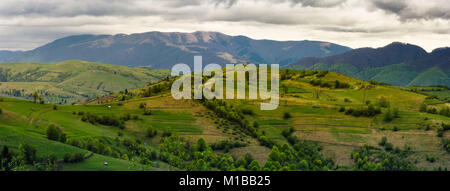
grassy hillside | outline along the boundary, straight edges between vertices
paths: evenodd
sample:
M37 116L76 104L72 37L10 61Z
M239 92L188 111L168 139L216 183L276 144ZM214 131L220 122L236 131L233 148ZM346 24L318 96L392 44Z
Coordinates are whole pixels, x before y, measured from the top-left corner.
M450 84L448 73L449 72L438 67L433 67L423 71L415 67L407 65L402 63L379 67L374 67L362 69L358 69L354 66L349 64L337 64L329 65L318 63L308 67L297 65L290 65L285 68L300 70L306 69L307 70L326 70L343 74L350 75L359 79L370 80L387 83L395 85L406 86L418 86L441 85L446 85Z
M66 153L83 152L86 157L92 152L97 153L80 162L60 162L58 170L167 170L171 169L188 170L374 170L436 170L450 167L450 155L444 144L450 137L443 124L450 124L450 117L436 113L420 112L423 103L437 102L432 105L428 103L428 108L446 108L449 104L428 96L396 87L371 84L341 74L309 71L281 71L282 82L280 106L274 111L263 111L259 109L261 100L241 100L211 101L175 100L171 97L169 88L173 78L160 83L132 90L127 93L117 93L78 105L59 106L55 109L52 105L33 103L29 101L5 98L0 103L3 112L0 116L2 136L0 143L20 152L18 145L28 142L36 146L38 155L46 156L54 152L60 161ZM53 125L68 137L66 141L52 141L47 139L47 129ZM106 115L119 120L118 124L105 122ZM381 112L373 115L366 112L370 107ZM294 153L295 157L279 158L280 153L287 156ZM200 139L205 140L207 146L203 145ZM103 166L104 161L109 163L108 167ZM338 79L340 86L336 85Z
M18 97L28 99L32 99L32 94L36 91L49 103L57 103L68 104L80 101L89 98L93 98L115 92L141 87L147 84L156 82L164 78L168 75L169 70L152 70L145 68L127 68L127 67L73 60L59 63L0 63L0 94L5 96Z
M373 80L390 84L404 86L419 86L442 85L450 85L449 64L450 48L441 48L434 50L430 53L415 45L399 43L392 43L387 46L375 49L369 48L365 48L355 49L342 54L321 58L305 58L297 62L286 67L292 69L325 70L341 73L365 80Z

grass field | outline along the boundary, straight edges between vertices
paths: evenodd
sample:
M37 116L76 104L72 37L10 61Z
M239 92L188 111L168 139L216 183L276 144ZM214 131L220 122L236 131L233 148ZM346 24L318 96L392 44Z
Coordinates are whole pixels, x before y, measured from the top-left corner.
M44 98L47 103L69 104L78 102L86 99L109 94L109 93L123 91L126 89L133 89L144 86L150 83L154 83L164 78L169 74L169 70L153 70L146 68L131 68L120 66L74 60L57 63L0 63L0 95L23 98L31 100L31 95L36 91Z
M430 170L440 167L450 167L450 155L442 147L440 143L441 138L436 135L441 123L450 123L450 118L441 115L418 112L420 105L424 102L434 100L436 107L442 107L446 105L438 99L427 99L427 95L417 93L390 86L372 85L362 88L362 81L341 74L329 73L320 80L332 82L337 80L350 84L348 88L328 88L311 85L308 81L319 78L314 75L301 78L291 78L281 82L288 88L286 93L281 90L280 106L274 111L260 111L260 100L227 100L233 107L251 110L252 114L245 115L245 119L252 123L259 123L258 131L279 145L289 142L282 134L283 130L293 128L295 137L317 143L323 147L322 154L335 160L337 165L350 166L354 163L350 157L352 152L366 144L376 147L383 136L396 147L401 148L409 147L413 153L410 158L419 169ZM55 141L51 141L46 138L46 130L52 123L70 138L83 139L97 139L121 154L129 154L121 143L130 138L144 143L147 149L158 149L163 132L170 132L183 137L192 142L203 137L209 145L224 140L237 140L247 144L243 147L230 149L229 153L237 158L249 153L263 165L267 159L270 149L261 145L256 139L241 132L234 123L219 116L195 100L175 100L166 92L147 97L139 96L142 88L129 91L136 95L124 101L118 100L124 93L117 93L88 102L72 105L58 105L56 109L52 105L33 103L29 101L3 97L0 106L3 111L0 115L0 144L14 148L24 142L30 143L38 147L38 154L43 156L54 153L60 161L65 153L84 152L87 156L91 151ZM118 156L114 157L103 154L95 154L80 163L62 163L60 170L165 170L172 169L166 163L156 160L150 165L143 165L138 162L139 158ZM90 123L82 120L80 113L122 117L128 115L137 117L125 122L123 129L117 127ZM371 117L357 117L340 112L340 108L351 109L365 108L369 104L377 105L383 99L387 100L389 107L381 107L381 114ZM388 122L384 120L383 114L394 108L398 109L398 117ZM150 126L159 132L153 139L146 136L146 131ZM144 115L143 105L147 110L151 110L151 115ZM433 156L438 159L429 163L428 156ZM449 133L444 133L443 137L450 137ZM286 118L285 113L289 113L290 117ZM108 166L104 166L103 162L108 162Z

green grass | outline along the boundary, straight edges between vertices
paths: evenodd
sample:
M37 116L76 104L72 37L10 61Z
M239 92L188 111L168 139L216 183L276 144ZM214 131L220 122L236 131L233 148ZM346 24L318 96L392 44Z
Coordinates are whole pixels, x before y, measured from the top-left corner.
M283 81L289 88L288 93L281 98L279 107L275 110L269 111L260 110L260 100L226 100L235 107L253 110L253 115L245 115L245 119L251 123L256 121L259 125L258 133L264 132L266 136L277 144L287 143L286 138L281 135L282 131L290 127L294 128L294 134L302 139L316 142L324 146L327 152L332 152L340 159L349 157L352 149L367 144L376 146L381 137L386 136L398 147L402 148L406 144L413 145L412 149L420 156L423 150L439 154L443 151L439 144L439 138L435 135L435 131L442 122L450 124L450 118L444 116L418 112L420 106L425 100L427 104L435 103L437 108L444 104L440 100L426 100L427 95L401 90L405 87L373 85L365 91L360 89L362 81L341 74L329 73L321 80L330 81L339 80L350 84L352 88L344 89L322 88L312 86L309 82L314 76L292 80ZM80 138L103 138L107 140L113 140L119 138L141 139L150 147L157 149L162 131L169 131L185 137L194 137L194 140L204 136L209 143L220 140L237 139L241 135L232 135L233 129L229 129L225 132L225 127L234 129L235 125L222 125L224 119L220 119L196 101L174 100L167 94L145 98L139 97L121 103L97 104L93 101L88 105L58 105L57 110L53 110L52 104L36 104L29 101L8 98L4 98L0 105L4 112L0 116L0 145L7 145L15 148L23 142L32 143L38 147L38 153L44 156L55 152L60 159L65 152L76 152L80 151L88 153L88 151L57 142L46 140L45 131L50 124L54 124L61 128L69 137ZM134 167L130 161L122 160L96 154L90 158L80 163L70 164L63 164L62 170L143 170L142 166ZM386 98L390 103L391 108L398 108L400 117L394 119L390 122L385 122L382 114L372 117L355 117L338 111L340 107L351 108L358 108L367 106L363 102L364 93L367 101L375 105L382 96ZM123 130L116 127L88 123L81 120L81 116L72 114L80 112L95 114L122 116L127 114L137 115L140 119L127 121ZM267 156L271 149L260 149L267 153L262 154L249 148L259 147L257 140L247 136L249 147L241 149L256 156ZM146 138L146 129L150 126L159 131L155 138ZM145 109L139 108L139 104L145 102L152 111L152 115L143 115ZM124 146L115 146L111 143L107 145L117 150L125 151ZM290 113L292 117L288 119L282 119L285 112ZM313 92L319 92L319 98L313 97ZM423 130L427 125L431 128L430 132ZM160 168L149 168L146 170L160 170ZM385 113L388 109L383 107L381 112ZM104 161L109 163L108 167L103 166ZM111 97L116 97L121 94L112 94ZM399 129L395 132L391 130L395 127ZM162 164L161 169L168 169ZM443 162L442 166L450 166Z
M21 97L28 99L32 99L30 95L35 91L39 91L46 102L53 103L65 103L69 104L83 100L87 97L92 98L114 92L122 91L126 89L135 89L160 80L169 75L169 70L156 70L145 68L127 68L129 67L82 61L73 60L57 63L0 63L0 78L4 82L0 82L0 94L11 96L7 93L11 90L18 90L23 91Z
M137 165L133 166L132 162L105 156L96 154L93 155L93 156L81 162L77 163L64 163L63 166L61 170L64 171L81 171L79 170L86 171L133 171L140 170L144 167L141 165ZM106 161L108 164L106 167L104 164ZM151 170L154 168L150 168L147 170Z
M29 129L22 128L9 126L5 125L0 125L0 145L9 147L17 149L20 144L27 143L33 145L37 147L37 152L38 156L44 157L54 153L58 158L58 159L62 159L63 155L67 152L71 153L78 152L83 152L87 153L87 151L68 145L59 142L53 141L48 140L44 135L35 132Z

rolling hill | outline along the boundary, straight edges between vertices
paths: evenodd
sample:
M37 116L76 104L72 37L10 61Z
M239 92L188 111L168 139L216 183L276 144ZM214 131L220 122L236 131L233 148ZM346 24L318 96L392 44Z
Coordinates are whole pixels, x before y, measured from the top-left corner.
M3 51L0 55L0 62L61 62L67 60L81 60L133 67L142 66L157 68L169 69L174 65L178 63L184 63L193 65L193 55L202 55L204 64L215 63L223 65L238 62L245 58L250 62L255 63L278 63L282 65L290 64L304 57L321 57L333 55L348 51L350 48L326 42L312 41L288 41L256 40L243 36L231 36L216 32L205 32L183 33L174 32L170 33L162 32L148 32L146 33L133 34L127 35L123 34L111 35L85 35L71 36L59 39L30 51L17 52Z
M36 91L49 103L69 104L78 102L89 98L93 98L115 92L141 87L148 84L157 82L164 78L169 74L169 70L156 70L145 68L129 68L122 66L111 65L82 61L73 60L57 63L0 63L0 94L6 96L19 97L28 99L32 99L32 94Z
M321 58L305 58L293 64L287 66L287 68L298 69L308 69L327 70L341 73L365 80L374 80L379 82L383 82L395 85L407 86L446 85L450 85L450 48L440 48L428 53L420 47L414 45L395 42L384 47L375 49L371 48L363 48L352 50L342 54Z
M444 144L450 135L445 130L439 135L442 124L450 124L450 117L436 113L420 112L422 103L430 103L438 101L424 95L409 91L403 91L400 87L384 85L363 85L363 81L341 74L329 72L281 70L281 91L280 106L275 110L262 112L259 108L262 100L174 100L170 93L170 86L174 79L166 79L161 82L125 92L115 93L83 104L56 106L8 98L0 98L0 107L2 111L0 115L0 146L8 146L12 151L20 152L23 144L34 144L39 157L44 157L54 154L58 162L56 170L165 170L169 169L192 170L387 170L436 170L450 168L450 155ZM57 127L60 137L64 134L67 139L52 140L48 138L49 127ZM80 161L63 160L65 154L81 153L86 157ZM427 107L439 109L449 107L448 103L440 102ZM21 167L28 169L37 169L36 165ZM103 162L109 162L112 166L104 167ZM202 144L201 137L207 144Z

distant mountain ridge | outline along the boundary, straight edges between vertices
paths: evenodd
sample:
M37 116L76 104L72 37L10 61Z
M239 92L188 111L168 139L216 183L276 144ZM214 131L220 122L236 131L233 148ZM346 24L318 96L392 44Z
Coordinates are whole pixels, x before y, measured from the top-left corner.
M322 58L316 58L312 57L304 58L297 62L289 65L285 68L298 69L303 69L326 70L346 74L364 80L374 80L381 82L389 83L395 85L409 86L418 85L450 85L450 47L434 49L431 53L427 53L424 49L416 45L394 42L384 47L378 48L362 48L356 49L337 55L330 56Z
M0 53L0 61L5 62L58 62L74 59L133 67L140 66L145 66L153 68L170 68L174 65L180 63L193 64L193 55L202 55L204 64L215 63L223 65L231 63L237 63L245 59L249 62L270 64L277 63L283 65L287 65L305 57L323 57L343 53L352 49L328 42L312 41L290 41L256 40L243 36L231 36L216 32L198 32L190 33L168 32L149 32L127 35L123 34L111 35L83 35L71 36L59 39L30 51L18 52L16 54L6 53L3 57Z

